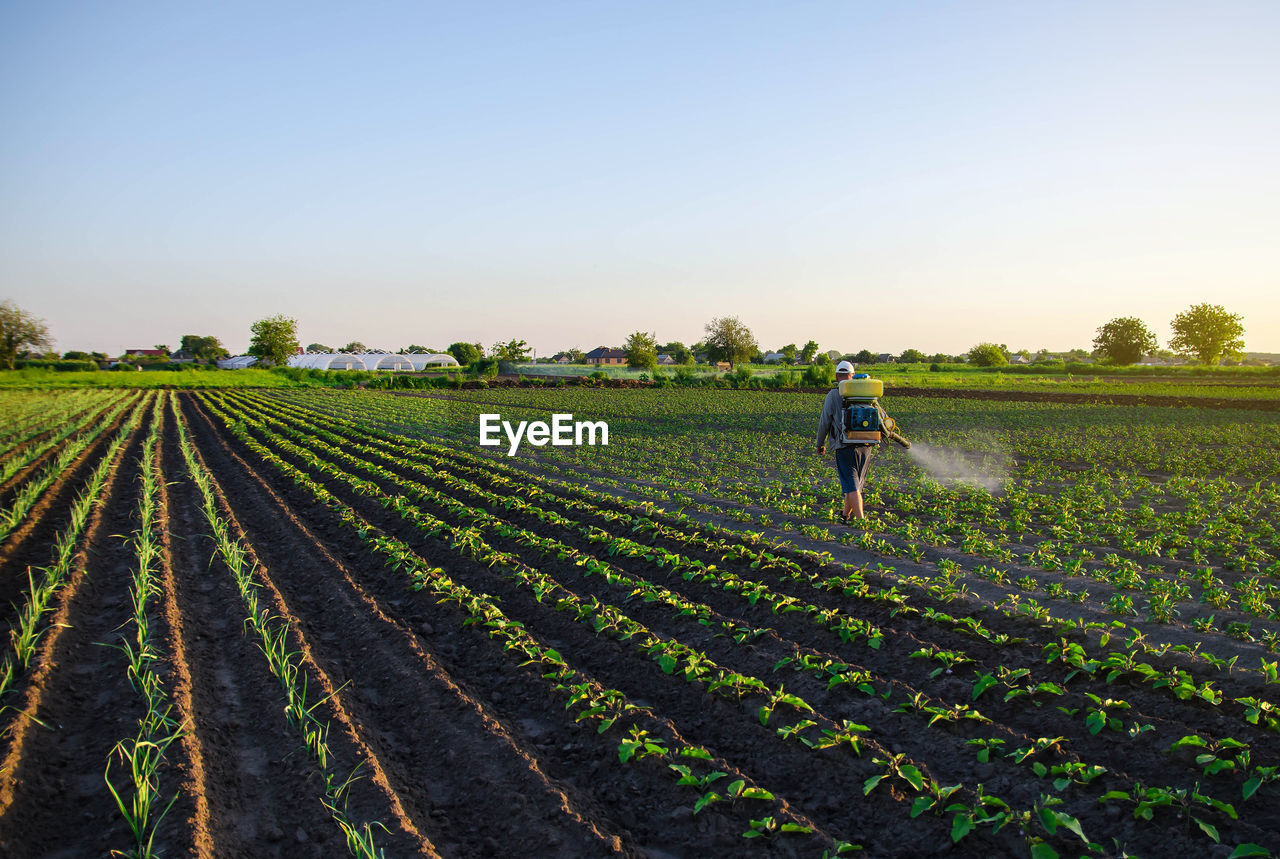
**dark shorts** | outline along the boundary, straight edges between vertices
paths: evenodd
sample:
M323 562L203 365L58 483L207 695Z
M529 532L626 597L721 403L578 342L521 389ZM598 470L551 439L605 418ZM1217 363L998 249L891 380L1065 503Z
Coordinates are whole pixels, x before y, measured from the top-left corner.
M865 483L869 469L872 445L852 445L835 450L836 466L843 494L861 491Z

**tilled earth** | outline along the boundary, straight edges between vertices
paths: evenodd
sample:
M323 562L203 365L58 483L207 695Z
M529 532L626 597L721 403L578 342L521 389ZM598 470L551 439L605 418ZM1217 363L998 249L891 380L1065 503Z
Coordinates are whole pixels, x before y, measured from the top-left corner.
M561 553L538 551L498 528L477 528L491 547L547 574L582 599L619 607L655 633L698 649L717 664L786 688L828 720L866 725L877 749L890 749L938 784L979 788L1018 808L1032 808L1051 790L1030 768L1031 760L1103 764L1106 775L1062 792L1065 810L1111 855L1176 856L1230 854L1166 808L1154 824L1134 817L1132 804L1098 801L1103 792L1141 785L1212 785L1213 794L1236 798L1241 819L1206 812L1226 845L1252 842L1280 851L1280 806L1269 800L1239 805L1243 775L1202 776L1190 752L1164 752L1178 738L1192 733L1247 742L1259 763L1280 758L1277 737L1201 700L1179 701L1143 683L1070 674L1070 665L1045 665L1041 648L1061 637L1034 623L912 593L911 604L923 610L975 616L1017 645L1000 645L888 603L809 588L766 570L658 534L637 535L565 504L558 524L484 498L510 488L467 473L483 491L473 494L410 459L363 473L383 494L359 493L333 474L310 474L365 521L468 587L493 597L504 613L606 687L622 690L654 726L710 750L718 766L773 792L774 801L726 800L693 812L700 792L678 785L667 760L657 756L620 761L621 727L603 733L565 704L565 695L455 605L441 603L375 554L333 507L321 504L228 430L209 401L182 393L177 410L218 490L222 511L250 551L261 600L292 628L290 639L339 765L358 774L346 810L355 821L376 821L374 840L389 856L655 856L821 855L839 839L861 845L865 855L1027 855L1024 833L980 827L957 844L950 814L909 815L914 790L898 779L864 795L864 780L880 771L874 750L813 749L779 737L780 718L763 725L759 695L734 700L665 671L651 656L550 606L503 571L462 554L381 504L410 479L562 546ZM166 753L160 789L175 800L155 845L168 856L341 856L346 840L325 806L322 773L285 717L283 692L245 626L245 607L229 570L215 556L196 488L186 473L173 413L166 413L158 457L164 479L162 588L152 603L165 683L187 734ZM142 426L127 446L83 540L77 573L58 594L57 614L30 669L17 678L1 719L0 854L25 857L96 856L130 848L131 837L103 780L115 744L131 734L141 713L117 645L130 613L131 548L122 537L136 530ZM642 557L610 556L585 535L587 523L752 579L820 609L841 609L882 629L883 647L843 639L800 612L780 612ZM918 695L947 708L973 704L971 676L1005 667L1071 688L1072 700L1124 699L1123 720L1152 726L1134 739L1118 731L1085 732L1081 715L992 692L975 703L989 721L930 719L901 702ZM95 454L91 451L52 493L40 523L0 549L0 577L11 585L38 559ZM628 577L654 582L703 609L701 617L763 631L743 642L581 570L580 556L597 557ZM868 695L779 665L801 653L865 671L886 694ZM805 822L812 832L743 839L750 821L772 813ZM970 739L1010 750L1064 737L1024 763L997 753L980 762ZM922 649L963 652L970 662L952 672L911 654ZM1239 675L1219 683L1227 698L1267 694L1260 682ZM1062 829L1042 836L1061 853L1083 851L1078 837ZM461 530L473 524L439 505L428 512ZM599 496L600 511L626 512L626 500ZM308 459L279 447L282 461L306 471ZM841 573L797 553L793 556L823 576ZM116 763L110 777L121 788L124 769ZM232 399L251 418L257 406Z

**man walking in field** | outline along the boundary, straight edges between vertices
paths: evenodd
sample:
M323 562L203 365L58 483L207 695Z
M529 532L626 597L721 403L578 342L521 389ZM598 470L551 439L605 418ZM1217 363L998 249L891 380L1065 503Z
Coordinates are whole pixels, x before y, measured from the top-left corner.
M837 472L844 498L841 522L847 522L851 519L865 519L861 492L867 476L872 444L849 444L841 437L839 416L842 400L839 389L840 382L853 377L854 367L849 361L840 361L836 368L836 387L827 394L820 417L817 434L817 452L820 456L826 453L827 437L831 437Z

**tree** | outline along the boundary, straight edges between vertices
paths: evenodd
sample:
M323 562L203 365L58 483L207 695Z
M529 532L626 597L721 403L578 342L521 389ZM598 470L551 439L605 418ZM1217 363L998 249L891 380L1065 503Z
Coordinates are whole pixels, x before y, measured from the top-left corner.
M944 353L935 353L927 359L932 363L944 364L947 363L952 363L952 357Z
M77 350L73 350L63 353L62 360L73 361L81 361L90 360L91 357L89 353Z
M805 364L811 364L818 353L820 347L817 342L811 339L804 346L801 350L799 356L800 363Z
M899 359L899 363L920 363L926 361L926 356L921 350L908 348L902 353Z
M13 369L17 353L24 349L50 349L52 344L45 321L20 308L11 301L6 300L0 303L0 359L8 369Z
M659 347L659 352L670 356L675 363L683 365L694 363L694 353L680 341L673 341Z
M513 338L508 341L495 343L491 350L490 355L501 362L517 363L528 360L530 350L526 341Z
M655 334L636 331L629 336L623 348L625 352L628 365L633 368L638 369L654 370L657 366L657 347Z
M258 358L260 363L270 366L284 365L290 357L298 351L299 345L296 335L297 321L281 314L256 321L251 327L252 337L248 353Z
M1171 324L1174 334L1169 345L1178 354L1196 357L1201 363L1208 364L1217 363L1223 356L1234 356L1243 352L1244 348L1242 319L1240 315L1230 313L1220 306L1205 303L1193 306L1175 317Z
M343 347L340 351L353 354L362 353L369 351L367 346L363 343L359 341L351 341Z
M306 348L307 352L331 353L335 351L333 348L323 344L317 343L311 343Z
M854 363L861 364L867 364L875 362L876 355L867 349L863 349L851 357Z
M567 350L565 354L569 357L570 363L577 364L584 363L586 358L586 353L581 349L574 347Z
M968 363L978 366L1001 366L1009 363L1006 351L1002 346L991 343L981 343L971 348L968 353Z
M211 336L183 335L180 345L180 349L189 353L192 357L202 360L215 360L228 357L229 353L217 337Z
M705 325L707 351L709 359L716 362L727 361L732 366L736 363L748 360L758 351L758 346L754 337L748 328L736 317L715 318Z
M1123 366L1133 364L1140 358L1154 351L1158 346L1156 337L1142 320L1135 317L1122 317L1113 319L1097 329L1097 335L1093 342L1096 351L1115 364Z
M449 345L446 351L454 357L460 365L467 366L479 360L483 357L484 353L483 347L478 343L455 342Z
M402 348L401 352L409 354L432 354L434 351L430 347L414 344L409 345L409 346Z

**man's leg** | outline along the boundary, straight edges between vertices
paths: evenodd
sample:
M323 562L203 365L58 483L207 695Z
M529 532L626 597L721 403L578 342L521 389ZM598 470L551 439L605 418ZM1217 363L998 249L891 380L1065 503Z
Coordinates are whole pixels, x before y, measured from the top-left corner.
M854 492L846 493L844 499L843 515L845 519L853 518L861 520L865 518L863 507L863 501L860 491L856 490Z

